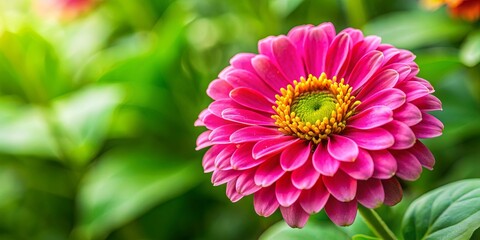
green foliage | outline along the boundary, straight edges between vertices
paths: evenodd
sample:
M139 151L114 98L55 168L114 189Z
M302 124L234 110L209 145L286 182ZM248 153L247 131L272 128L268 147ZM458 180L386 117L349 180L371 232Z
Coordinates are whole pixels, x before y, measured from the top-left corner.
M444 111L435 113L445 124L445 132L441 138L425 141L436 157L435 171L424 172L417 182L402 182L405 193L403 201L393 208L381 207L378 212L395 233L401 233L401 219L409 204L420 195L444 184L467 178L479 178L478 166L480 126L479 35L478 24L450 18L444 8L431 13L420 9L416 1L346 0L342 1L272 0L259 1L129 0L100 1L82 13L63 17L39 6L40 0L0 1L0 239L243 239L350 239L375 239L360 215L349 228L338 228L329 221L323 212L313 216L304 230L290 229L283 222L276 224L281 218L279 212L268 218L256 216L250 196L233 205L226 197L224 187L211 187L209 174L203 174L201 164L203 151L194 151L196 138L202 129L192 127L198 113L211 102L204 92L208 85L238 52L257 52L257 41L267 36L285 34L295 25L333 22L338 30L348 27L356 27L382 37L382 41L410 50L416 55L421 77L430 81L436 89L435 95L442 100ZM479 208L471 202L478 198L457 202L478 191L471 187L478 182L470 180L447 186L426 195L413 204L404 223L405 237L418 236L411 227L411 219L429 209L434 213L445 212L450 216L431 223L430 237L436 236L457 217ZM458 211L419 205L436 195L434 202L449 201ZM459 186L448 194L443 191L452 186ZM430 221L420 227L428 229ZM473 225L465 234L472 234ZM454 228L466 225L467 220ZM469 207L460 207L469 202Z
M340 240L345 239L349 239L348 235L339 228L335 226L327 224L322 224L314 222L309 222L305 227L301 229L297 229L289 227L286 223L282 221L272 226L259 237L259 240L290 240L313 239L317 240L326 239L336 239Z
M413 202L408 209L403 220L403 235L405 239L466 239L470 239L474 231L480 227L480 179L472 179L455 182L434 190L422 196Z

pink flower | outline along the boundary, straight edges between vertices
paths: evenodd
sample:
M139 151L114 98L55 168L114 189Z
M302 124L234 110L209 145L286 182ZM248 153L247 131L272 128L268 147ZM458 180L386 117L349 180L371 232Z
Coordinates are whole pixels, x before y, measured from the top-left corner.
M418 139L436 137L442 134L443 124L427 112L442 109L440 100L431 94L434 90L430 83L424 79L417 77L418 67L413 61L415 57L411 52L381 43L379 36L363 36L361 31L349 28L337 33L332 23L324 23L317 26L308 25L295 27L285 36L268 37L258 42L259 54L241 53L233 57L230 63L208 87L207 93L214 101L201 113L195 125L208 128L197 138L197 149L212 146L204 155L203 164L205 172L213 172L212 181L215 186L226 183L226 193L233 203L248 195L253 194L255 211L262 216L269 216L279 208L286 222L293 227L304 227L310 215L324 209L331 220L338 225L351 225L356 217L358 203L372 209L382 204L394 205L402 199L402 189L397 178L409 181L418 179L423 168L432 169L435 161L433 155Z
M61 19L64 20L70 20L76 18L82 14L89 11L97 2L97 0L35 0L34 4L37 11L41 16Z

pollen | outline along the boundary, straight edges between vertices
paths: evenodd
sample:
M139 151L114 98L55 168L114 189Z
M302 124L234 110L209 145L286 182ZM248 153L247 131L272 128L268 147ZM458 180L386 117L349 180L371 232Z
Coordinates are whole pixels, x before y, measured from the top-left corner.
M337 82L337 78L328 79L325 73L321 73L323 74L318 78L310 74L307 79L301 76L300 81L295 80L292 85L290 84L285 88L280 89L281 95L276 94L276 106L272 106L276 113L272 116L279 131L287 135L291 135L303 139L311 141L317 144L328 137L330 134L339 133L345 129L348 118L355 114L355 109L360 103L352 94L352 87L344 83L344 78Z

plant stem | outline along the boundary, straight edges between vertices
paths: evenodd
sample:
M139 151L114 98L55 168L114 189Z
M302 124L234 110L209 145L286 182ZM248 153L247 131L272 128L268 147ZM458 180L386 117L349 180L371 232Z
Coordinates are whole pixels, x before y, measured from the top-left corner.
M358 209L360 213L364 219L368 227L372 230L374 234L382 239L387 240L397 240L396 236L392 232L381 218L373 209L369 209L364 207L360 205Z

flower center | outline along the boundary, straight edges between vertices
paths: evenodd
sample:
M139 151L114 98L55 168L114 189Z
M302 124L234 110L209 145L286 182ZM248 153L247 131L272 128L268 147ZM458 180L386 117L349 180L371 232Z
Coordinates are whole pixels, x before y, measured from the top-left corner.
M355 109L361 102L355 101L355 97L351 95L352 89L348 84L344 84L344 80L337 82L336 76L328 80L324 72L319 78L309 75L307 79L301 77L300 82L295 80L293 84L281 89L281 95L276 95L276 106L273 107L277 114L271 116L276 120L275 124L279 127L279 131L287 135L292 135L303 139L312 141L317 144L323 139L326 139L331 133L340 133L346 126L346 122L350 116L354 114Z
M328 92L320 91L314 92L304 93L295 98L291 106L291 111L296 113L296 114L302 121L307 122L314 123L318 120L322 121L325 117L329 118L333 110L334 112L336 108L336 104L334 96Z

